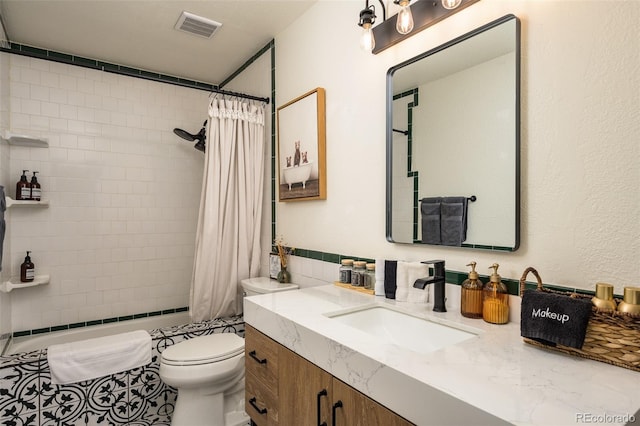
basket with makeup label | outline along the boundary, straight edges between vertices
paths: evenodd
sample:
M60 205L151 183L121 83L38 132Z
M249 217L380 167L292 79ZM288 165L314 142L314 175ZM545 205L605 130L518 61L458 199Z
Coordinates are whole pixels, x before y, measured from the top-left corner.
M640 313L636 313L628 309L629 301L637 298L636 287L625 287L625 300L613 298L613 286L602 283L598 284L595 296L545 288L537 271L529 266L524 272L520 280L520 294L522 298L521 315L521 334L525 343L546 349L607 363L640 372ZM537 278L537 288L525 290L526 278L530 272ZM609 304L602 303L601 293L609 294ZM624 306L626 311L620 311Z

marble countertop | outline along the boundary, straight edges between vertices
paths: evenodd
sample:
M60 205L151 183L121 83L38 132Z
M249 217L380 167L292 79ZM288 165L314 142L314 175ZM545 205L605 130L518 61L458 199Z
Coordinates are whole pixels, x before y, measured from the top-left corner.
M519 328L519 297L510 297L510 324L492 325L481 320L464 318L459 312L460 286L447 284L447 313L432 312L432 304L416 304L391 300L329 285L278 293L246 297L244 301L244 318L247 323L417 425L502 424L535 425L573 425L582 423L615 424L624 425L635 418L640 423L640 373L603 363L545 350L523 343ZM327 314L358 309L370 305L385 306L434 321L445 321L474 332L477 337L424 354L382 341L372 335L330 318Z

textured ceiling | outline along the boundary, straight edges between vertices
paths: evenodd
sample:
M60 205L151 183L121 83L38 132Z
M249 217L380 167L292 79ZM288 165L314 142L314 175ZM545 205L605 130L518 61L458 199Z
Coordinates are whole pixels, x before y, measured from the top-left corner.
M215 84L223 81L309 8L317 0L259 1L237 0L0 0L0 11L9 41L140 69ZM210 40L173 29L183 10L222 23L221 27Z

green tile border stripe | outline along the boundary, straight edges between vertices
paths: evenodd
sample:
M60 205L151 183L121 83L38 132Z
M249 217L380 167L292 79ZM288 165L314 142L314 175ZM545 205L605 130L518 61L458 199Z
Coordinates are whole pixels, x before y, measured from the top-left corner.
M115 317L98 320L94 320L83 322L79 322L63 325L59 325L29 330L19 331L12 333L13 338L28 336L33 336L56 331L60 331L88 327L98 325L109 324L156 316L184 312L188 311L189 307L178 307L180 308L175 308L145 313L139 313L119 317Z
M86 68L154 81L166 83L200 90L211 91L219 89L219 85L148 71L88 58L63 53L11 42L8 48L4 47L0 47L0 52L4 52L62 63L79 66Z
M340 264L342 259L351 259L363 261L370 263L374 263L375 259L357 256L323 252L300 248L295 248L293 255L294 256L332 263ZM468 278L468 272L463 272L450 270L446 270L446 280L448 283L460 285ZM543 283L544 287L547 289L569 292L574 292L586 295L594 295L594 291L570 288L556 285ZM506 286L510 295L519 295L520 281L514 279L502 277L502 281ZM525 290L537 288L537 282L532 282L526 281L525 286ZM489 282L489 275L479 275L480 280L484 283Z
M414 100L407 102L407 178L413 178L413 242L420 242L418 235L419 207L419 171L412 169L413 145L413 108L419 105L419 88L414 88L393 96L393 101L406 97L412 97Z
M236 77L252 64L254 62L258 59L265 53L269 51L275 44L275 41L272 39L262 48L242 65L235 71L229 76L225 79L219 84L219 88L222 88Z

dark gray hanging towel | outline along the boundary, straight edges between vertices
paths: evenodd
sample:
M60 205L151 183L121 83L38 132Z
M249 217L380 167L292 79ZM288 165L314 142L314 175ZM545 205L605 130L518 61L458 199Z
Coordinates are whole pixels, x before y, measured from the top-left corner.
M442 244L450 246L461 246L466 239L467 225L467 211L468 201L466 197L443 197L441 205L441 215L440 219L441 227L441 236Z
M429 244L442 244L441 233L441 207L442 197L429 197L421 199L421 207L422 243Z
M6 202L4 190L4 186L0 186L0 272L2 269L3 249L3 245L5 233L5 224L4 213L6 209Z

